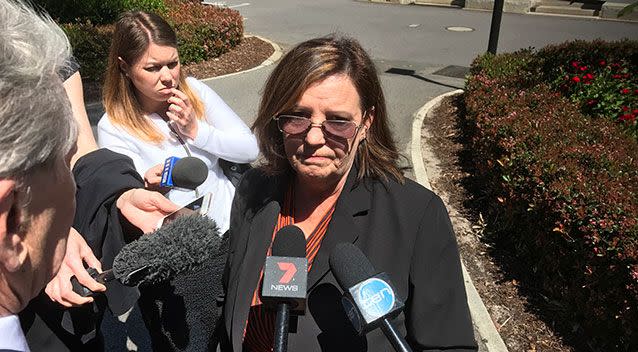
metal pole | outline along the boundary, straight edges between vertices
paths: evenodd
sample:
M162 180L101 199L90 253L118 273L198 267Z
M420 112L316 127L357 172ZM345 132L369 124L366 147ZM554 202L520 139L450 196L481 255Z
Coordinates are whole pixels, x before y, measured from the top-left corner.
M504 0L495 0L493 10L490 32L488 47L488 52L493 53L491 54L496 54L501 20L503 10Z

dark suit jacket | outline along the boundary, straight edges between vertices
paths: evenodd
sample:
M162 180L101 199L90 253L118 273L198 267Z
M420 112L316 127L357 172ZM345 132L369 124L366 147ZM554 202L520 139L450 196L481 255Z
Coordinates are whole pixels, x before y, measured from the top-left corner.
M385 183L370 179L355 183L356 170L353 166L332 218L308 278L307 314L298 318L296 332L289 333L289 351L392 351L392 347L379 329L358 337L341 307L341 291L329 268L328 259L331 251L338 242L350 242L359 247L371 261L376 270L389 274L399 296L406 304L405 310L392 322L416 351L443 349L476 350L476 346L465 293L456 241L448 214L440 198L430 191L410 180L403 185L393 181ZM235 351L241 351L244 327L247 319L252 295L258 281L288 181L285 177L267 177L258 169L247 171L236 193L231 214L230 237L230 251L225 271L226 298L224 309L224 321L229 345Z

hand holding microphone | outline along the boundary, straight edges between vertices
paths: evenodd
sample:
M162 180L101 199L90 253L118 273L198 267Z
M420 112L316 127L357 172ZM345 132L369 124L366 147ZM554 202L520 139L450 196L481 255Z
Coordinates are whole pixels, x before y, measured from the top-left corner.
M106 287L94 280L84 267L84 263L101 271L101 265L82 236L73 228L71 228L67 242L65 256L58 272L52 280L45 286L45 292L51 300L56 302L66 307L76 307L93 301L93 298L77 294L82 290L74 291L73 286L80 283L85 286L96 292L106 291Z
M151 168L145 173L144 177L146 188L153 190L168 190L171 188L181 188L190 190L194 190L206 180L208 175L208 168L204 162L198 158L190 156L182 158L172 156L166 159L163 164L159 164Z
M400 313L404 306L403 302L397 297L387 274L376 272L373 266L361 250L351 243L339 243L332 251L329 258L329 264L335 278L345 293L342 302L343 306L355 329L361 334L380 327L397 352L411 352L411 349L405 340L396 330L389 320L395 317Z
M102 284L116 279L126 286L149 285L169 280L181 273L191 270L204 262L225 254L222 248L223 238L219 236L219 231L214 221L207 217L196 215L179 217L172 222L158 229L152 233L141 237L123 247L114 260L112 269L99 273L95 270L88 270L95 280ZM86 296L94 293L80 285L74 289L79 294Z

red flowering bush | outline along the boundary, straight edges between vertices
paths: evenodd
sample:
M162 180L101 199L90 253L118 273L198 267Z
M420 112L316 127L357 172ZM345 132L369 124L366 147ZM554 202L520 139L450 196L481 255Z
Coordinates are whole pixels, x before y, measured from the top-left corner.
M201 4L199 1L186 0L117 0L128 5L127 9L140 10L156 9L175 29L178 39L178 48L181 62L185 64L199 62L217 57L239 44L243 35L243 20L238 11L230 9ZM89 21L79 23L61 24L68 36L76 57L81 66L81 71L83 78L91 80L101 80L105 71L113 25L95 25Z
M607 118L616 121L626 128L629 133L638 139L638 115L633 111L638 109L638 42L625 40L617 42L609 42L597 41L592 42L578 41L542 48L537 54L539 66L545 69L541 74L546 82L551 82L553 88L559 91L581 107L582 112L589 116ZM551 64L553 68L548 69Z
M520 274L522 280L562 307L557 323L566 325L565 330L576 326L602 350L638 350L638 255L638 141L622 132L623 126L612 120L588 117L581 112L581 105L554 89L553 81L543 81L549 75L540 71L538 54L525 50L504 55L484 55L474 61L466 87L464 124L472 153L476 180L480 187L476 192L489 223L487 233L494 244L509 253L527 272ZM568 82L594 82L601 71L593 71L592 63L603 67L621 61L617 58L600 59L573 65Z
M167 18L177 33L180 58L184 64L199 62L217 57L226 52L241 42L243 35L243 19L237 10L206 5L198 1L184 0L165 0L168 10Z

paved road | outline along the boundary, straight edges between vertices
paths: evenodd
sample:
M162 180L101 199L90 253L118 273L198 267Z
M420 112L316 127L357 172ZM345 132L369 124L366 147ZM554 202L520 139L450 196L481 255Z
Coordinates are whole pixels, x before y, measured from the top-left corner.
M233 0L224 2L231 7L250 2L250 5L235 7L244 17L246 32L263 35L287 46L312 37L335 31L340 31L357 37L376 59L393 61L400 60L417 63L468 65L474 57L487 49L491 17L491 12L414 5L410 6L372 3L346 0L326 0L316 1L292 0ZM538 47L571 39L593 39L599 37L606 39L616 39L628 36L638 39L638 24L595 20L504 13L502 21L499 49L509 51L532 46ZM451 26L464 26L474 28L474 32L465 33L449 32L445 28ZM418 23L418 28L409 26Z

